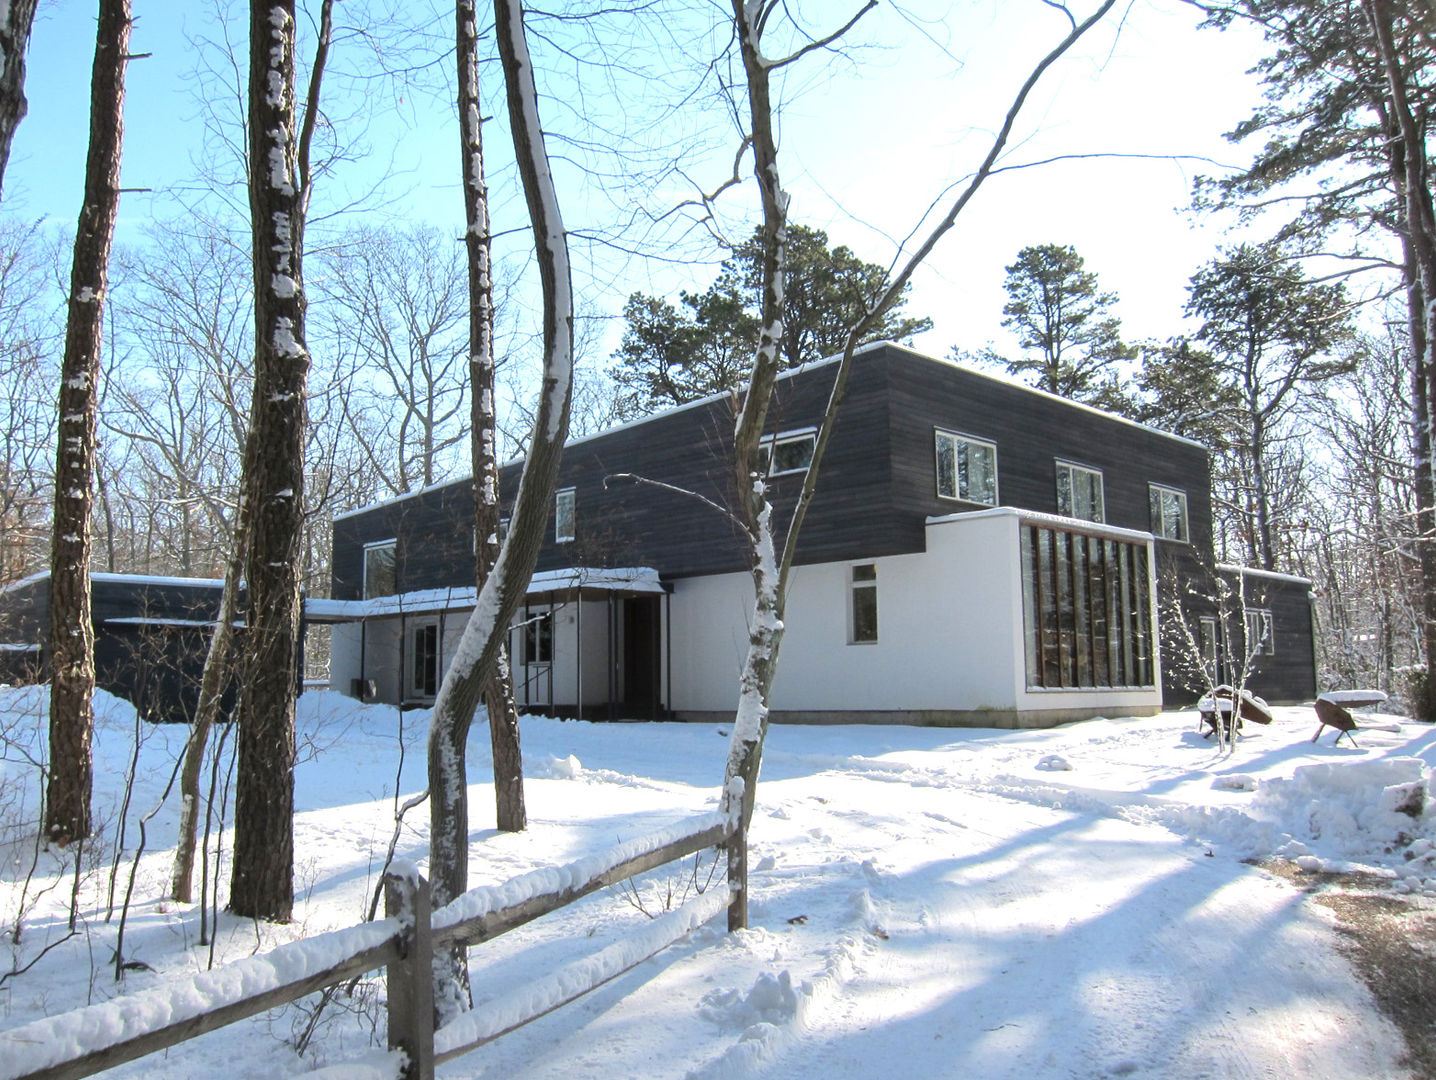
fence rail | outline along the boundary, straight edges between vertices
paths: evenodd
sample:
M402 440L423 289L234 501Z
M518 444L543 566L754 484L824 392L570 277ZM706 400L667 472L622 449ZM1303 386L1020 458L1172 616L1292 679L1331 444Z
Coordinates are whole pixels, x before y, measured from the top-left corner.
M436 1034L433 1027L432 958L434 951L484 943L596 891L704 850L728 847L737 839L728 819L712 814L636 840L602 855L531 872L502 885L475 888L437 912L429 912L428 885L411 867L395 866L385 875L386 919L295 942L158 988L0 1032L0 1080L79 1080L381 968L387 968L389 1047L404 1051L403 1080L429 1080L436 1062L449 1060L552 1011L651 957L734 902L746 883L733 879L734 859L723 884L591 957L528 988L522 997L529 1007L490 1007L469 1013Z

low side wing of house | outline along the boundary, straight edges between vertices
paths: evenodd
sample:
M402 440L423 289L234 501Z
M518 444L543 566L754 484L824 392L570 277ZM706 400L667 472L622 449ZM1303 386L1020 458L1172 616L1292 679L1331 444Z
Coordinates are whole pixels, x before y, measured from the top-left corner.
M1206 681L1198 633L1179 632L1180 620L1199 623L1182 599L1214 566L1208 454L1199 444L888 343L859 354L799 546L772 714L776 722L883 722L1033 726L1098 715L1142 715L1198 697ZM519 703L531 711L596 718L721 720L730 717L753 604L747 552L735 519L721 508L737 506L731 457L734 399L716 396L570 443L565 453L552 520L525 607L511 629L510 648ZM472 484L465 480L414 493L335 519L332 600L311 608L310 617L331 621L331 680L336 689L389 703L430 703L474 603ZM768 488L781 534L807 469L834 368L827 361L787 373L779 382L764 448ZM1276 660L1255 666L1251 686L1275 701L1309 696L1314 681L1307 586L1273 578L1263 581L1272 602L1263 620ZM502 499L511 506L520 465L503 473Z

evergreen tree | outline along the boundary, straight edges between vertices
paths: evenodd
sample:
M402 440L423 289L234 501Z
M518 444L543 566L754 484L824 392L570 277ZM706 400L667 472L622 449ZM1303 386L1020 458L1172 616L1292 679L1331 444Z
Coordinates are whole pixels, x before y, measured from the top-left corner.
M1129 410L1110 369L1116 362L1132 359L1137 351L1121 340L1120 321L1111 312L1117 294L1100 291L1095 273L1085 270L1084 261L1072 246L1048 244L1022 248L1015 263L1006 268L1004 318L1002 326L1016 334L1025 354L1013 360L1002 361L1013 376L1035 375L1035 385L1054 394L1122 411Z
M1210 376L1228 388L1238 402L1232 425L1232 445L1241 457L1244 493L1239 501L1250 560L1266 570L1276 570L1275 511L1279 491L1273 475L1282 449L1281 425L1296 403L1298 388L1351 370L1355 344L1349 320L1350 310L1342 286L1311 283L1300 267L1275 244L1245 245L1224 253L1193 275L1187 312L1204 320L1196 339L1209 348L1213 364Z
M677 307L666 299L634 293L624 308L625 333L608 374L625 390L620 413L629 418L737 387L746 375L759 339L762 280L761 240L757 232L726 261L716 282L701 294L682 292ZM825 231L790 225L787 231L787 260L782 309L785 332L781 348L785 368L835 355L843 349L847 328L857 323L887 287L890 278L884 267L863 261L844 245L830 249ZM931 319L902 316L903 299L899 299L864 340L908 340L932 327Z

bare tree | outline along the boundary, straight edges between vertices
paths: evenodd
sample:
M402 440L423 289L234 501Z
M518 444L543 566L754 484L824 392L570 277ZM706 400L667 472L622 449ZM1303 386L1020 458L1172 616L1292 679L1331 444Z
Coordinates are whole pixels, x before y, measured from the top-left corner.
M2 182L15 132L28 110L24 89L26 69L26 55L38 0L3 0L0 4L0 182Z
M746 881L746 832L751 819L769 715L769 701L782 641L787 588L802 522L816 490L822 456L833 430L856 348L866 332L892 307L916 270L992 172L1026 100L1041 75L1110 10L1116 0L1105 0L1080 24L1065 7L1051 3L1067 16L1072 30L1038 63L1018 92L984 160L962 188L943 219L931 230L865 313L849 329L822 424L794 514L781 546L775 537L759 454L768 405L779 368L783 325L781 310L785 226L789 197L780 185L770 85L770 74L836 42L874 5L872 0L833 34L808 40L785 58L764 57L761 42L774 16L788 13L781 0L733 1L733 38L740 50L746 79L748 124L743 143L751 150L763 211L761 230L763 297L759 345L735 430L735 465L756 596L722 791L723 808L738 824L737 837L729 845L730 879ZM747 926L747 894L740 891L729 911L730 930Z
M329 44L333 0L325 0L306 107L301 113L295 98L295 0L251 3L248 118L255 331L254 391L245 449L241 526L246 544L247 621L239 702L240 732L230 909L240 915L287 922L293 908L293 807L294 711L299 684L300 568L304 489L305 401L310 363L305 334L306 307L302 268L305 218L310 188L309 146L318 117L318 97Z
M119 201L125 75L131 21L129 0L101 0L91 84L91 123L83 207L78 222L70 286L66 339L61 371L50 586L51 762L45 832L52 842L63 845L90 835L91 745L95 677L89 567L91 553L96 421L104 308L108 285L108 265Z
M48 528L52 486L55 374L46 359L63 332L56 303L52 299L48 281L51 246L36 225L0 221L0 386L5 387L0 415L0 582L9 581L39 569L48 557Z
M456 27L461 163L465 207L469 329L468 341L476 588L481 591L496 562L500 545L499 462L497 449L496 370L494 343L494 282L488 197L483 152L477 18L475 0L456 0ZM504 831L522 831L526 824L520 735L507 648L501 647L484 695L490 730L497 828ZM449 730L449 755L457 760L461 775L470 720L458 717Z
M333 336L347 338L361 375L345 399L346 418L361 432L360 445L390 494L401 494L440 481L468 435L463 334L465 290L458 246L433 227L415 226L402 230L365 226L343 235L326 260L329 317Z
M497 669L512 619L522 602L547 528L563 444L567 434L572 378L573 342L573 300L568 245L538 114L538 97L519 0L495 0L496 37L504 75L512 136L531 221L544 298L544 373L534 430L507 532L433 705L428 748L431 837L430 869L435 905L446 903L462 892L467 879L467 821L463 814L466 779L450 751L456 729L467 723ZM436 972L436 998L444 1011L463 1007L465 972L452 968Z

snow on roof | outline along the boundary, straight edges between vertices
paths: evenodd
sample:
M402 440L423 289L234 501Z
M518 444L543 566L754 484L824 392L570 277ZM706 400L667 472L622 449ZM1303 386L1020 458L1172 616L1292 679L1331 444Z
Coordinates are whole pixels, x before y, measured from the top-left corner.
M1067 531L1075 531L1128 542L1145 543L1154 539L1151 533L1096 522L1050 514L1014 507L1001 506L990 509L927 517L926 522L928 526L993 517L1013 516L1024 522Z
M1216 564L1216 570L1229 573L1237 573L1246 576L1253 576L1288 582L1308 586L1312 586L1312 580L1304 577L1256 568L1242 566L1234 564Z
M90 578L92 582L115 583L128 583L158 586L172 586L213 589L222 588L224 580L155 575L108 573L91 573ZM51 574L47 569L0 587L0 595L12 591L48 578Z
M317 620L345 620L406 614L413 614L472 609L476 602L476 588L470 586L423 590L362 600L308 599L305 603L305 616ZM532 595L577 588L642 593L661 593L666 591L656 570L648 568L606 568L574 567L536 573L531 577L526 593Z
M1156 435L1207 450L1200 442L1076 401L944 358L933 357L907 346L892 341L876 341L857 347L853 358L884 349L899 350L914 358L959 369L971 375L1036 395L1143 430ZM702 407L731 396L731 391L722 391L608 428L590 435L569 439L564 446L572 447L669 416ZM465 483L472 479L471 474L401 494L335 515L333 520L338 521L383 507L397 504L451 485ZM778 375L779 381L835 364L841 360L841 353L787 369ZM500 468L521 463L522 457L503 462Z

